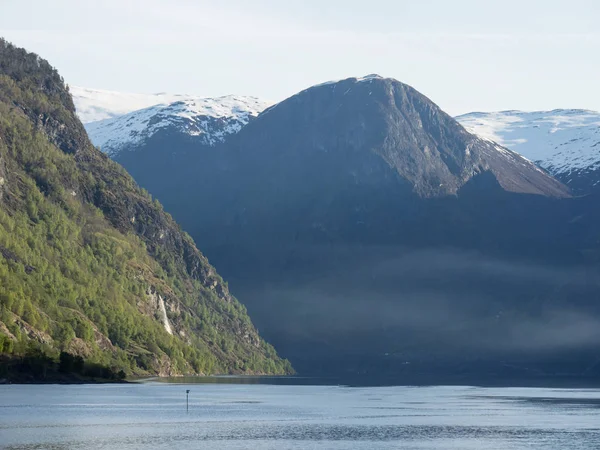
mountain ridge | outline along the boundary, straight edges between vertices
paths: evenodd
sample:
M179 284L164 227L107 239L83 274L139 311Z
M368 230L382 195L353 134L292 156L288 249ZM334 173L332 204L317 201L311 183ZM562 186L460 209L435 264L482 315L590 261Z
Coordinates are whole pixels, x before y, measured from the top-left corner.
M90 116L88 110L94 110L93 100L85 99L81 92L106 92L106 95L126 98L133 97L126 106L120 104L121 100L116 101L117 109L126 113L115 113L116 117L111 120L99 121L85 124L95 144L115 158L121 150L134 150L145 146L144 142L158 132L179 135L181 139L189 139L191 144L214 146L237 132L250 120L262 112L266 113L278 105L252 97L228 96L212 99L188 95L166 94L122 94L115 92L77 88L74 98L80 117ZM581 178L583 184L597 186L600 182L592 173L596 171L600 157L588 157L588 161L572 152L572 156L563 158L562 168L552 161L552 155L544 155L544 151L517 151L528 146L544 147L539 138L532 139L532 143L523 145L522 138L505 139L477 121L486 120L494 115L511 116L527 115L544 117L544 116L561 114L599 116L591 110L558 108L550 111L536 111L526 112L515 110L509 110L497 112L472 112L456 117L468 130L484 139L514 151L557 177L564 183L573 187L577 193L588 191L579 187L578 180L573 181L572 176ZM247 117L227 119L234 114L203 114L204 126L199 125L197 120L189 120L194 114L187 113L187 120L182 119L179 113L187 107L177 108L178 102L207 101L219 105L219 99L248 99ZM361 77L349 77L359 82L370 82L374 80L394 80L375 74ZM331 80L307 88L303 92L314 87L331 86L344 80ZM158 103L141 110L129 111L141 103ZM504 130L508 133L519 133L513 128ZM173 114L169 113L168 105L173 103ZM110 104L109 100L97 100L101 104ZM524 128L538 127L532 123L529 127L526 122ZM551 145L547 145L548 152L552 152ZM568 147L568 142L559 143ZM169 103L173 98L178 101ZM569 163L569 158L576 161Z
M171 103L155 105L124 114L115 118L86 123L85 127L94 143L109 155L115 155L122 151L133 149L162 131L186 135L196 140L201 144L212 146L224 141L226 137L237 132L264 109L267 105L254 97L226 96L215 98L185 99Z
M82 117L93 117L94 103L104 106L107 112L116 116L112 119L85 125L96 145L115 158L121 150L137 150L158 131L171 135L178 134L180 139L189 139L190 144L214 146L236 133L252 119L262 112L266 113L278 105L252 97L228 96L212 99L188 95L166 94L129 94L81 88L74 88L78 114ZM469 131L483 138L517 153L555 176L578 194L585 193L600 186L600 154L594 151L594 133L598 133L596 125L600 124L600 114L591 110L558 108L550 111L528 111L510 110L495 112L472 112L455 117ZM159 109L159 105L167 105L178 102L209 101L219 104L219 99L236 98L252 103L247 109L247 117L228 119L222 114L203 114L204 126L199 126L198 120L181 120L176 110L170 118L167 106L161 107L162 111L153 111L153 107ZM374 80L394 80L375 74L360 77L349 77L358 82L370 82ZM143 116L148 113L150 118L162 116L162 120L153 119L153 124L136 119L136 115ZM321 86L334 86L342 80L330 80L307 88L302 91ZM543 125L554 123L559 129L542 131ZM560 116L576 116L576 122L561 121ZM145 105L150 103L158 103L143 110L135 109L141 104ZM569 128L577 135L560 137ZM108 108L112 101L102 96L118 98L113 101L113 109ZM94 92L99 98L94 101ZM590 141L588 146L582 141Z
M275 110L282 116L282 108L290 109L292 104L320 96L316 101L322 109L321 121L331 121L330 126L335 127L342 117L354 121L345 128L339 128L335 139L342 140L346 146L369 146L404 178L414 185L416 190L424 195L455 194L461 186L475 174L491 170L505 189L539 193L546 191L557 196L568 195L566 191L525 158L496 144L489 143L469 133L436 105L413 88L392 78L385 78L378 75L369 75L361 78L350 78L336 82L329 82L308 88L268 109L251 124L232 137L233 146L240 146L249 130L268 120ZM315 117L299 115L285 119L300 129ZM321 125L316 125L305 132L325 135L328 131ZM275 137L282 144L285 139L300 140L300 134L289 137ZM334 147L340 142L326 142L318 145ZM378 140L375 134L382 136L385 140ZM341 111L341 105L349 111ZM506 169L513 167L509 175Z
M125 92L91 88L70 85L69 89L72 94L77 113L83 123L95 122L120 116L135 111L157 105L165 105L180 101L190 101L224 97L253 97L232 94L215 97L208 97L195 94L187 94L162 92L149 94ZM266 103L270 102L262 99Z
M582 109L556 109L549 111L520 111L516 110L493 112L474 112L459 116L457 120L474 133L503 144L522 154L556 177L579 193L586 193L600 186L600 112Z

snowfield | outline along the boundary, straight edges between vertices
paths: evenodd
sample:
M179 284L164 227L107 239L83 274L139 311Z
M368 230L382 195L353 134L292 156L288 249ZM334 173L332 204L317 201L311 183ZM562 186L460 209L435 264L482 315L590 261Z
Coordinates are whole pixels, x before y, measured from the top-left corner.
M160 93L152 94L128 93L87 88L75 86L70 86L69 89L73 97L78 116L84 124L88 123L117 117L130 112L161 104L168 104L179 101L203 99L196 95Z
M573 173L600 169L600 112L575 109L559 109L550 111L525 112L521 111L475 112L455 117L468 131L490 140L519 153L555 175L566 175Z

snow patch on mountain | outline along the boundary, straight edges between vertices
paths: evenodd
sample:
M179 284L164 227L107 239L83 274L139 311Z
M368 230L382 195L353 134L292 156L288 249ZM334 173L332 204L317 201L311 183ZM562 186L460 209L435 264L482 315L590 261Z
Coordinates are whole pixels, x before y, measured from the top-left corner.
M88 123L117 117L127 113L161 104L168 104L181 101L204 99L200 96L196 95L162 93L148 94L120 92L96 89L74 86L70 86L69 89L73 98L78 116L83 123Z
M576 172L600 169L600 112L576 109L558 109L550 111L525 112L521 111L475 112L455 117L459 122L469 131L519 153L555 175L563 175Z
M216 98L188 98L167 104L159 104L125 114L112 118L84 124L93 143L101 148L101 150L112 156L126 148L130 148L141 143L161 130L167 129L198 138L199 142L206 145L213 146L221 142L228 136L237 132L254 117L271 104L254 97L234 96L225 96Z
M371 82L375 80L378 80L385 79L385 78L377 74L370 74L365 76L356 78L357 82Z
M350 80L354 80L356 82L370 82L374 80L388 79L390 78L385 78L377 74L371 74L361 77L351 77L351 78L331 80L316 84L306 89L311 89L317 87L323 86L334 85L342 81Z

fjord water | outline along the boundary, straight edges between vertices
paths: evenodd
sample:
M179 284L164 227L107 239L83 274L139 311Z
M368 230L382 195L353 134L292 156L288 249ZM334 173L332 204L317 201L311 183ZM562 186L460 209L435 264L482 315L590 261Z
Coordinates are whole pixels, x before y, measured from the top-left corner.
M600 391L572 389L447 387L363 387L245 384L171 384L158 382L121 385L0 385L0 447L12 449L217 449L391 449L587 449L600 447ZM189 412L186 412L185 389L190 389Z

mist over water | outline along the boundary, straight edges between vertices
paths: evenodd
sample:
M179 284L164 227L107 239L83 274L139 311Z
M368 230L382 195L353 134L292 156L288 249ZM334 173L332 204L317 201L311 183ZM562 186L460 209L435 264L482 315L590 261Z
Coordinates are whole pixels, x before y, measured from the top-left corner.
M113 386L0 386L0 449L83 449L96 448L122 450L147 448L164 449L222 448L227 449L389 449L393 448L414 449L591 449L600 446L600 390L454 387L355 387L302 385L220 384L177 384L149 383ZM185 389L191 389L189 412L186 412Z
M532 361L547 365L540 369L549 373L587 374L597 363L600 338L599 307L593 299L600 293L600 278L595 268L489 255L481 252L448 248L416 249L370 245L326 246L296 246L284 252L291 256L276 263L271 273L231 280L232 291L242 293L251 315L265 338L276 343L279 351L291 359L302 374L315 368L311 363L323 352L325 360L339 354L342 365L355 356L356 366L369 367L364 358L370 358L370 373L377 373L388 360L394 359L395 374L398 366L421 361L446 363L461 360L475 361L472 366L477 373L481 361L489 360L498 365L518 363L527 369ZM571 361L576 352L577 360L574 366L558 365L557 361Z

